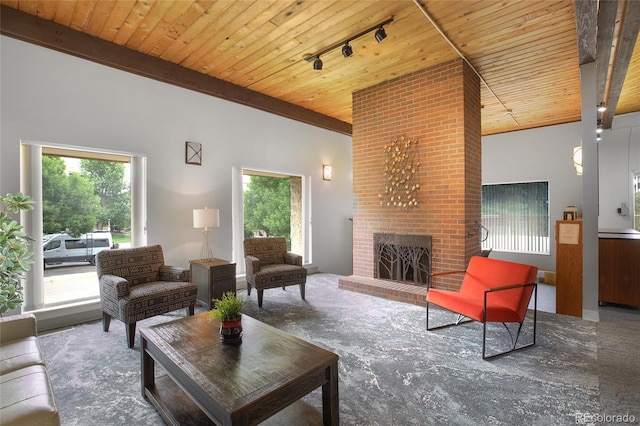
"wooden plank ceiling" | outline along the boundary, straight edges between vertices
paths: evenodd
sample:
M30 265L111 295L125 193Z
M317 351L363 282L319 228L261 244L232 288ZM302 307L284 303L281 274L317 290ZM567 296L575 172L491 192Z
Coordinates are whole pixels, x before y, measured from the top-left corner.
M352 121L351 92L462 56L473 66L486 84L482 86L482 133L486 135L580 120L580 91L576 16L573 2L566 0L553 1L513 0L418 1L404 0L385 1L321 0L190 0L170 1L138 0L0 0L2 5L91 36L304 108L348 124ZM620 112L640 111L640 42L636 44L617 107ZM304 58L337 44L392 17L394 21L384 26L388 38L377 44L372 32L352 41L353 55L345 59L338 48L322 56L323 69L317 72Z

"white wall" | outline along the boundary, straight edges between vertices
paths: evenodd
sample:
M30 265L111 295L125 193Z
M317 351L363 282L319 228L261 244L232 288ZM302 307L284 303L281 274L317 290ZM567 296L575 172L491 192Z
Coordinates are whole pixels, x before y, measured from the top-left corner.
M572 123L487 136L482 138L482 166L483 184L507 183L512 182L545 180L549 181L551 236L551 255L533 255L492 252L493 257L533 264L544 270L555 271L555 221L561 219L564 208L572 204L581 210L582 202L582 177L577 176L572 164L573 147L581 145L581 122ZM622 201L627 201L629 206L633 205L631 182L631 172L640 170L640 112L616 117L611 130L606 130L599 145L599 182L600 210L598 220L600 228L632 228L632 217L620 217L616 211Z
M352 153L350 137L107 67L3 36L0 40L1 145L0 154L0 189L3 194L20 190L19 147L21 139L77 147L138 153L147 156L148 244L163 244L167 263L187 267L189 259L198 258L202 233L192 227L192 208L220 208L221 227L213 230L211 238L215 257L232 260L232 222L231 197L232 167L236 166L308 176L311 183L311 234L313 263L321 271L343 274L351 274L351 226L349 220L352 214ZM203 143L203 166L186 165L184 160L185 140ZM334 179L330 182L322 181L321 174L322 163L333 165Z
M561 219L564 208L570 205L580 208L582 196L582 184L581 177L577 176L571 160L574 147L580 145L581 132L579 123L567 124L487 136L482 138L482 166L483 184L492 184L533 181L549 181L550 242L551 255L506 254L494 251L491 256L536 265L540 270L555 271L554 227L556 219Z

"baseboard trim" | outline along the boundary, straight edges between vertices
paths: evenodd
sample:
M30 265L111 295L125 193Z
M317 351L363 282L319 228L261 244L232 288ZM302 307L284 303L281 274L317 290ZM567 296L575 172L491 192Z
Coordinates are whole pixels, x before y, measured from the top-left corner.
M582 318L585 320L593 321L595 322L599 322L599 311L595 311L591 310L583 309Z

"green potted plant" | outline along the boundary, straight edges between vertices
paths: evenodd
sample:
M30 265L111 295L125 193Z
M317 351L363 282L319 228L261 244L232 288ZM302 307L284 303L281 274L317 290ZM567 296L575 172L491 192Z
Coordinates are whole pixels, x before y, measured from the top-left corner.
M234 292L230 291L224 293L220 299L211 299L215 307L209 311L209 319L217 319L221 321L220 331L222 342L228 344L236 344L241 343L242 335L241 312L245 302L244 299L238 296Z
M8 194L4 197L0 196L0 310L0 316L10 310L18 308L24 302L21 283L25 271L29 270L32 254L29 250L28 243L33 239L23 232L23 227L10 217L9 214L16 214L23 210L29 210L33 208L33 202L30 197L19 193L14 195Z

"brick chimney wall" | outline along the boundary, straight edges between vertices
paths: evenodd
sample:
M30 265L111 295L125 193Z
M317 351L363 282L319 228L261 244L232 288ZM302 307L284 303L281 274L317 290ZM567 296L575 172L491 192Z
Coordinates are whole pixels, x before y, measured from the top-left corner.
M373 234L378 232L432 236L432 267L434 272L455 269L465 269L470 257L480 253L478 228L475 222L480 220L481 185L481 138L480 85L479 78L460 58L452 61L419 71L353 93L353 179L355 198L353 229L353 275L374 277ZM414 164L419 162L415 177L421 188L417 191L417 207L400 208L381 205L379 194L384 194L385 180L383 173L385 158L384 147L400 136L417 141ZM438 288L459 288L460 277L446 276L433 282Z

